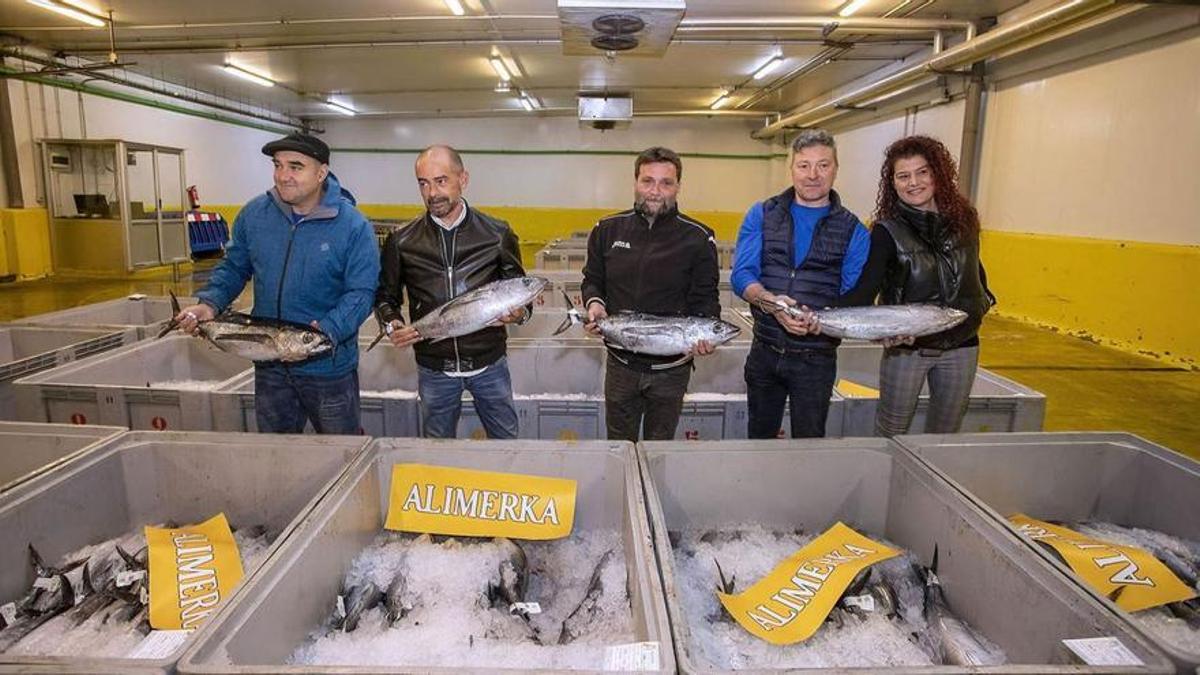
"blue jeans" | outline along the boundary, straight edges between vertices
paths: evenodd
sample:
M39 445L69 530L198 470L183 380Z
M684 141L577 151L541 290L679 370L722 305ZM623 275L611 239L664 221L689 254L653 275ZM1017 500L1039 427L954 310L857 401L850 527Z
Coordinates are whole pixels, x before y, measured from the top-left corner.
M836 349L809 349L788 351L781 353L763 344L757 338L752 344L744 369L747 387L748 421L748 439L777 439L781 428L784 407L790 397L791 438L816 438L825 436L825 426L836 376Z
M460 415L464 388L471 393L476 411L489 439L512 439L518 436L518 419L514 404L510 374L505 356L489 366L481 373L468 377L452 377L441 371L418 365L418 385L424 438L455 438Z
M255 366L255 408L258 431L265 433L302 433L308 421L319 434L361 434L358 372L354 370L344 375L329 378L295 374L283 365Z

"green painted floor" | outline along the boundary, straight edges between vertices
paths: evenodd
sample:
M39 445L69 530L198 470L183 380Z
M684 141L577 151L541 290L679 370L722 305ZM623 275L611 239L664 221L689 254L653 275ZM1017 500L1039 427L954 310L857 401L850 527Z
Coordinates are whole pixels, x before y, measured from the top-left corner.
M1047 395L1046 431L1117 430L1132 432L1200 460L1200 372L1169 366L1157 361L1009 319L989 316L982 331L981 365ZM61 277L29 282L0 284L0 321L136 294L163 295L170 289L183 296L202 286L213 263L201 263L174 282L170 272L134 279L88 279Z

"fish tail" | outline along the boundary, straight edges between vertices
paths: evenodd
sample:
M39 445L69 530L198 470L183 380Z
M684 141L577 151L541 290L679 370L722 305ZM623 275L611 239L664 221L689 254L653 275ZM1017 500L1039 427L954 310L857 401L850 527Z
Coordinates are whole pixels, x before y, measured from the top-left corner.
M181 311L181 308L177 298L172 290L168 290L171 302L172 312L171 318L168 322L160 331L155 338L160 339L180 325L177 317Z

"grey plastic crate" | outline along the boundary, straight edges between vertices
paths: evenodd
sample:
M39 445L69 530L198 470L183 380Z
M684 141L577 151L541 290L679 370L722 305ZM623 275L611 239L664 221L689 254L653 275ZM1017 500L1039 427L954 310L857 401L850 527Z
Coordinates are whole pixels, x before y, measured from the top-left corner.
M0 324L0 419L12 419L16 416L15 403L11 383L18 378L44 371L53 367L134 342L138 339L138 330L134 328L118 330L23 326Z
M19 379L14 384L18 418L22 420L68 423L96 423L148 430L211 430L213 426L210 391L249 369L251 362L218 350L199 339L175 333L160 340L149 340Z
M659 642L660 673L676 672L673 651L632 445L625 443L566 443L515 441L461 442L376 440L289 541L221 615L204 628L205 633L179 662L181 673L318 673L498 672L482 663L477 669L416 668L399 663L391 667L284 666L286 659L329 614L329 599L335 596L349 563L380 533L386 512L392 464L408 462L569 478L578 481L575 530L613 529L622 532L631 606L637 640Z
M1041 433L1003 434L917 435L897 437L897 441L976 503L1010 532L1017 533L1006 518L1019 511L1037 519L1062 521L1101 520L1129 527L1146 528L1200 542L1200 463L1131 434L1108 432ZM1145 635L1180 666L1180 673L1200 666L1200 652L1186 652L1149 634ZM1074 576L1037 545L1029 547L1069 576ZM1105 599L1099 599L1137 627L1130 616Z
M1010 431L1039 431L1043 426L1046 402L1044 394L982 368L977 371L961 430L967 432ZM839 349L837 377L878 390L879 386L879 368L883 353L883 346L871 343L848 343ZM843 436L874 436L874 420L878 403L878 397L858 397L847 391L840 391L845 401ZM922 393L910 429L917 433L923 431L929 403L928 387Z
M362 431L365 435L375 437L419 436L420 418L417 396L416 366L410 349L398 349L384 340L369 352L364 351L370 342L360 340L359 349L360 418ZM211 391L214 429L224 431L257 431L255 407L255 371L251 370ZM305 431L313 431L310 425Z
M23 318L13 323L18 325L82 327L92 329L119 330L134 329L137 333L137 339L153 337L172 316L170 297L133 295L128 297L61 310ZM197 299L190 297L179 297L180 306L192 305Z
M310 437L183 432L127 432L59 471L39 477L0 498L0 562L0 600L11 601L27 590L33 581L25 545L32 544L51 561L80 548L126 534L143 526L171 520L183 523L199 522L223 511L233 527L262 525L279 534L268 556L272 555L366 446L368 438L332 436ZM74 657L21 657L0 655L0 672L98 673L103 672L170 672L181 654L183 647L170 657L157 660ZM245 569L245 579L251 580L257 570ZM241 588L227 602L235 602Z
M11 422L0 422L0 494L16 487L37 476L54 470L70 460L81 456L91 449L125 431L122 427L89 426Z
M894 442L883 439L853 439L798 441L787 444L753 441L687 444L664 442L642 444L637 450L681 673L717 672L694 659L689 630L677 597L673 557L668 533L689 528L720 529L748 523L789 531L799 526L815 534L840 520L866 534L886 538L929 564L935 545L939 551L939 575L955 612L1003 648L1012 665L980 668L970 672L1172 672L1171 664L1160 652L1092 597L1060 576L1054 568ZM1069 665L1061 639L1115 636L1145 663L1142 667L1118 668ZM967 672L960 668L938 666L893 670L912 673Z

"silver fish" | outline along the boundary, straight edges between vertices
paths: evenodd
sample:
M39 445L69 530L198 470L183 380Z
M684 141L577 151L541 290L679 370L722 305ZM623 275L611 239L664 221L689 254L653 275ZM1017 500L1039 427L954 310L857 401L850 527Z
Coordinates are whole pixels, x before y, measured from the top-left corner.
M633 312L618 312L596 322L605 343L635 353L663 356L684 355L698 342L703 340L714 346L721 345L738 336L741 331L740 327L717 318L686 316L665 316ZM578 310L571 306L567 317L553 335L561 334L573 325L584 321ZM691 357L685 356L676 363L685 362ZM570 298L564 294L570 304Z
M308 325L227 311L211 320L201 321L198 327L199 336L221 350L252 361L300 362L331 352L335 347L331 338L323 332ZM156 337L162 337L179 325L173 318ZM172 292L171 297L173 310L177 316L180 310L178 302Z
M508 538L499 537L494 540L501 547L502 557L498 565L499 583L490 585L488 595L494 605L503 604L504 608L511 611L514 604L524 602L528 585L527 558L524 551L520 545Z
M939 333L959 325L968 317L967 313L957 309L931 304L920 303L916 304L887 305L827 309L815 311L822 334L835 338L845 338L869 340L880 340L885 338L906 336L919 337ZM764 306L765 311L773 311L781 309L794 318L803 318L803 311L793 306Z
M407 592L407 581L403 572L398 572L385 593L384 600L384 612L389 626L393 626L398 621L407 615L412 608L406 601L405 596Z
M378 605L383 598L383 593L373 581L367 581L350 587L344 596L345 602L345 617L340 627L345 632L352 632L356 629L363 614Z
M457 296L423 316L412 324L422 338L433 342L466 335L479 331L494 323L511 309L527 305L534 301L549 282L544 277L524 276L489 283ZM368 352L390 332L390 327L381 327L381 331L368 347Z
M614 550L610 549L603 554L595 567L584 596L578 605L564 621L558 639L558 644L568 644L581 636L587 627L601 611L599 603L604 591L602 575L604 569L613 557Z
M943 664L965 666L998 665L996 657L983 646L972 629L953 614L949 608L943 588L936 574L937 562L937 553L935 548L934 559L930 569L916 570L918 575L923 578L925 589L925 616L931 635L933 645L938 652Z

